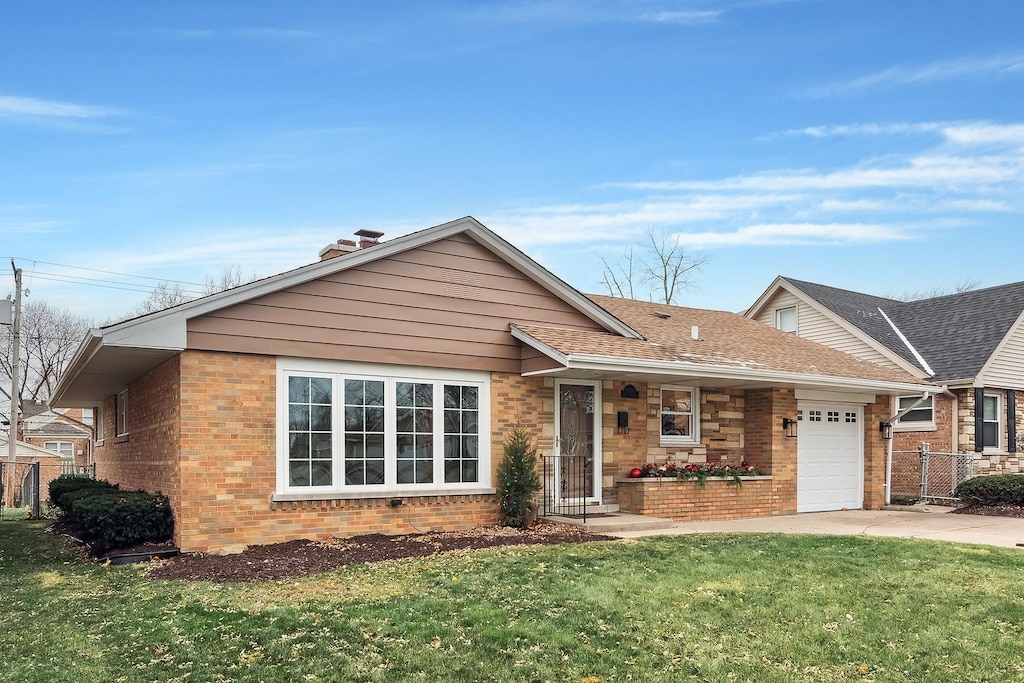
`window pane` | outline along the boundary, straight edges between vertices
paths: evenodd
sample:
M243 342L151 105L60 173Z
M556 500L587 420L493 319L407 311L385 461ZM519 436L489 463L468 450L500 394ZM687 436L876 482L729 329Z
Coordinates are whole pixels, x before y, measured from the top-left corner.
M412 407L414 404L414 386L412 383L404 382L398 382L396 385L396 405L399 406Z
M371 485L381 485L385 483L384 474L384 462L382 458L381 460L366 460L366 484Z
M367 459L379 459L383 460L384 456L384 439L383 435L367 435L365 442L366 455Z
M918 408L908 412L899 419L900 422L932 422L932 410L929 408Z
M459 483L461 480L461 461L457 460L445 460L445 483Z
M983 425L983 438L982 447L999 447L999 442L998 423L994 422L985 422Z
M462 416L462 432L468 434L476 434L478 430L478 413L475 411L465 411Z
M289 405L289 431L308 431L310 426L309 419L309 406L300 404L301 405Z
M289 463L289 486L310 486L310 466L308 462L302 461L293 461Z
M329 461L324 461L313 461L310 466L311 485L316 486L330 486L332 483L332 463Z
M415 456L415 446L414 437L410 435L399 435L396 440L397 452L396 454L398 459L403 460L401 459L412 460Z
M467 460L469 461L463 461L462 466L462 482L473 482L477 481L477 461Z
M379 406L384 406L384 383L381 381L365 381L365 401L366 405Z
M309 457L310 449L310 442L308 433L289 433L289 460L306 459Z
M469 459L476 460L478 457L478 438L474 436L462 436L462 455L463 459Z
M998 421L998 398L994 396L984 396L983 400L984 420L994 422Z
M444 408L457 408L461 407L461 394L459 386L451 385L444 385Z
M781 309L777 311L777 326L779 330L786 332L796 332L797 328L797 309L793 307L791 308Z
M384 432L384 408L368 407L366 410L366 417L365 430L368 432Z
M396 411L396 430L399 432L412 432L414 428L413 408L398 408Z
M345 407L345 428L346 432L360 432L364 431L364 409L360 407Z
M332 381L328 378L310 378L310 402L317 404L332 404Z
M365 482L365 466L363 461L347 461L345 470L346 472L346 485L363 485Z
M457 410L445 410L444 415L444 433L458 433L461 427L460 420L460 412Z
M345 380L345 405L363 405L363 381L359 380Z
M416 414L416 418L415 431L418 433L432 433L433 429L433 412L429 409L417 409Z
M303 377L288 377L288 400L292 403L307 403L309 400L309 378Z
M317 405L311 406L310 423L310 429L316 431L331 431L331 406Z
M397 484L407 484L414 483L416 480L415 461L411 460L399 460L397 464Z
M465 409L478 409L478 391L477 387L471 386L466 386L462 388L462 403L461 407Z
M315 459L331 459L333 455L332 440L332 435L329 433L318 433L313 435L313 447L311 457Z
M433 391L434 385L427 383L416 384L416 396L415 398L417 407L433 407Z

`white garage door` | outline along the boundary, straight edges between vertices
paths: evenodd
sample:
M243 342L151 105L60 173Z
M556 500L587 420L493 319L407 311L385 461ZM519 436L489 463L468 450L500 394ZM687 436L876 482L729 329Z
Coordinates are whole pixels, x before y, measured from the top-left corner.
M798 407L797 512L810 512L861 508L863 504L863 443L862 406L800 401Z

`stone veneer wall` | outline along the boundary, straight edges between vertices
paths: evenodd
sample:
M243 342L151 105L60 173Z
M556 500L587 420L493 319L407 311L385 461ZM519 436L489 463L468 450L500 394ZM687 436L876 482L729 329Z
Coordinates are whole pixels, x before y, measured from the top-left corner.
M974 454L975 474L1022 473L1022 454L1018 452L1009 452L1008 444L1004 443L1001 450L987 450L979 453L975 452L974 391L970 388L953 390L960 399L960 408L958 416L959 449ZM1020 435L1024 434L1024 392L1015 392L1016 433ZM1006 390L993 390L998 392L1001 397L1000 407L1003 412L1002 418L1005 422L1006 405L1005 400ZM1007 436L1004 423L1002 439L1005 443Z

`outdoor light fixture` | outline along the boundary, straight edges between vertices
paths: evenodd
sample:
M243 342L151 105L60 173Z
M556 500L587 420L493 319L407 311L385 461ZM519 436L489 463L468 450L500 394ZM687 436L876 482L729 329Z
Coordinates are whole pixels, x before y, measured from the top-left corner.
M796 427L797 429L797 421L787 417L784 417L782 421L782 428L786 433L786 438L795 438L797 435Z
M879 422L879 430L884 440L888 440L892 439L893 430L892 429L892 424L888 422Z

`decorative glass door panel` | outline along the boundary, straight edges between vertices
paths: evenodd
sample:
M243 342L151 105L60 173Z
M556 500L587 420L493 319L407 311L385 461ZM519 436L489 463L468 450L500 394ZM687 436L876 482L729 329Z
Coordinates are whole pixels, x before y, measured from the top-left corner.
M562 500L582 500L600 502L600 431L599 427L600 401L598 394L598 384L558 382L556 386L557 403L556 408L556 482L558 489L558 497Z

